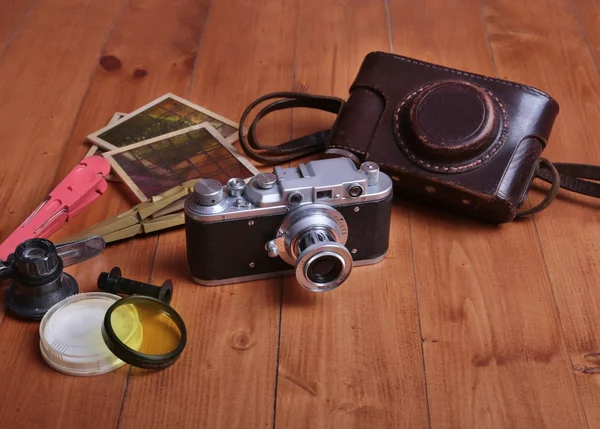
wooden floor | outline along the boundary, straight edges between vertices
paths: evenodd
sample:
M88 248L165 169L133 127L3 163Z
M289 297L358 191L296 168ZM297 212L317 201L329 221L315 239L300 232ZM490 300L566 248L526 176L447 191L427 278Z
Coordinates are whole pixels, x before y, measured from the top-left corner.
M126 276L155 283L171 278L176 286L172 304L186 321L190 340L179 362L164 371L148 373L124 367L114 373L88 378L70 377L51 370L40 357L38 323L23 323L0 313L0 427L5 428L394 428L600 428L600 203L563 192L550 208L524 221L493 227L399 200L394 204L390 255L379 265L355 269L350 280L333 292L315 295L304 291L290 278L211 288L198 287L187 279L183 229L113 244L99 257L69 269L84 291L94 291L98 274L118 264ZM103 126L116 111L128 112L169 91L235 120L252 100L268 92L293 90L344 97L365 54L381 50L533 85L553 95L562 107L545 154L553 161L600 164L600 0L178 0L0 0L0 240L7 236L88 151L85 136ZM330 125L333 117L301 111L267 120L260 130L263 140L273 143ZM132 204L118 184L111 183L107 194L57 234L63 236L127 209Z

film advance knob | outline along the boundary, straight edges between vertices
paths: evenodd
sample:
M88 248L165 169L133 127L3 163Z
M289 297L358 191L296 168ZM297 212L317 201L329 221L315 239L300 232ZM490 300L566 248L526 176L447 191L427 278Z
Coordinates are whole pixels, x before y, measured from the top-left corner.
M212 206L217 204L223 200L224 196L223 188L220 182L216 180L212 179L202 179L195 183L194 188L194 201L203 206Z
M372 161L366 161L360 165L360 170L367 174L367 182L369 186L374 185L378 183L379 173L379 168L378 164Z

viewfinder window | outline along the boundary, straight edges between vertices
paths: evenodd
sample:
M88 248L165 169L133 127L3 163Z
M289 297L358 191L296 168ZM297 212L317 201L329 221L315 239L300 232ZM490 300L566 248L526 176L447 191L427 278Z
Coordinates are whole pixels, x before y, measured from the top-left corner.
M332 197L332 191L330 190L326 190L328 191L317 191L317 199L333 198Z

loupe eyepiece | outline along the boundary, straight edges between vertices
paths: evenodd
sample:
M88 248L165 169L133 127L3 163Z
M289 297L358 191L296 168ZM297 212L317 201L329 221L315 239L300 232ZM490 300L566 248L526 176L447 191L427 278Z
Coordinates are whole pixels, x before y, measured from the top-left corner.
M57 250L53 243L45 239L36 238L27 240L17 246L15 250L13 263L16 269L21 276L41 277L50 275L58 270L62 271L62 261L58 254Z
M60 301L79 292L78 285L74 278L63 271L63 264L53 245L38 241L33 243L24 242L22 248L17 248L12 266L12 276L13 281L6 292L6 305L10 312L24 319L40 320L51 307Z
M83 261L97 255L103 251L105 243L101 237L95 236L79 241L55 246L51 241L41 238L28 239L18 245L5 263L0 262L0 278L12 278L13 280L6 292L6 306L11 313L26 319L40 320L51 307L60 301L79 292L78 285L75 279L67 273L63 272L64 267Z

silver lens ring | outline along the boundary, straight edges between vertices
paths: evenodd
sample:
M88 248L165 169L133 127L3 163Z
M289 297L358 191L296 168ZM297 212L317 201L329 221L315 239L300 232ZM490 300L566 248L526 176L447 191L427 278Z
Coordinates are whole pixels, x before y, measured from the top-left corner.
M352 268L352 257L346 248L342 245L338 243L333 243L323 244L319 243L306 248L299 256L296 265L296 278L299 284L304 288L312 292L323 292L330 291L338 287L347 279L351 272Z
M348 236L348 227L343 215L332 207L322 204L310 204L312 205L302 206L292 211L286 216L278 230L275 241L281 258L291 265L295 265L300 252L297 250L297 239L310 230L319 229L326 229L333 240L343 245L345 244Z

